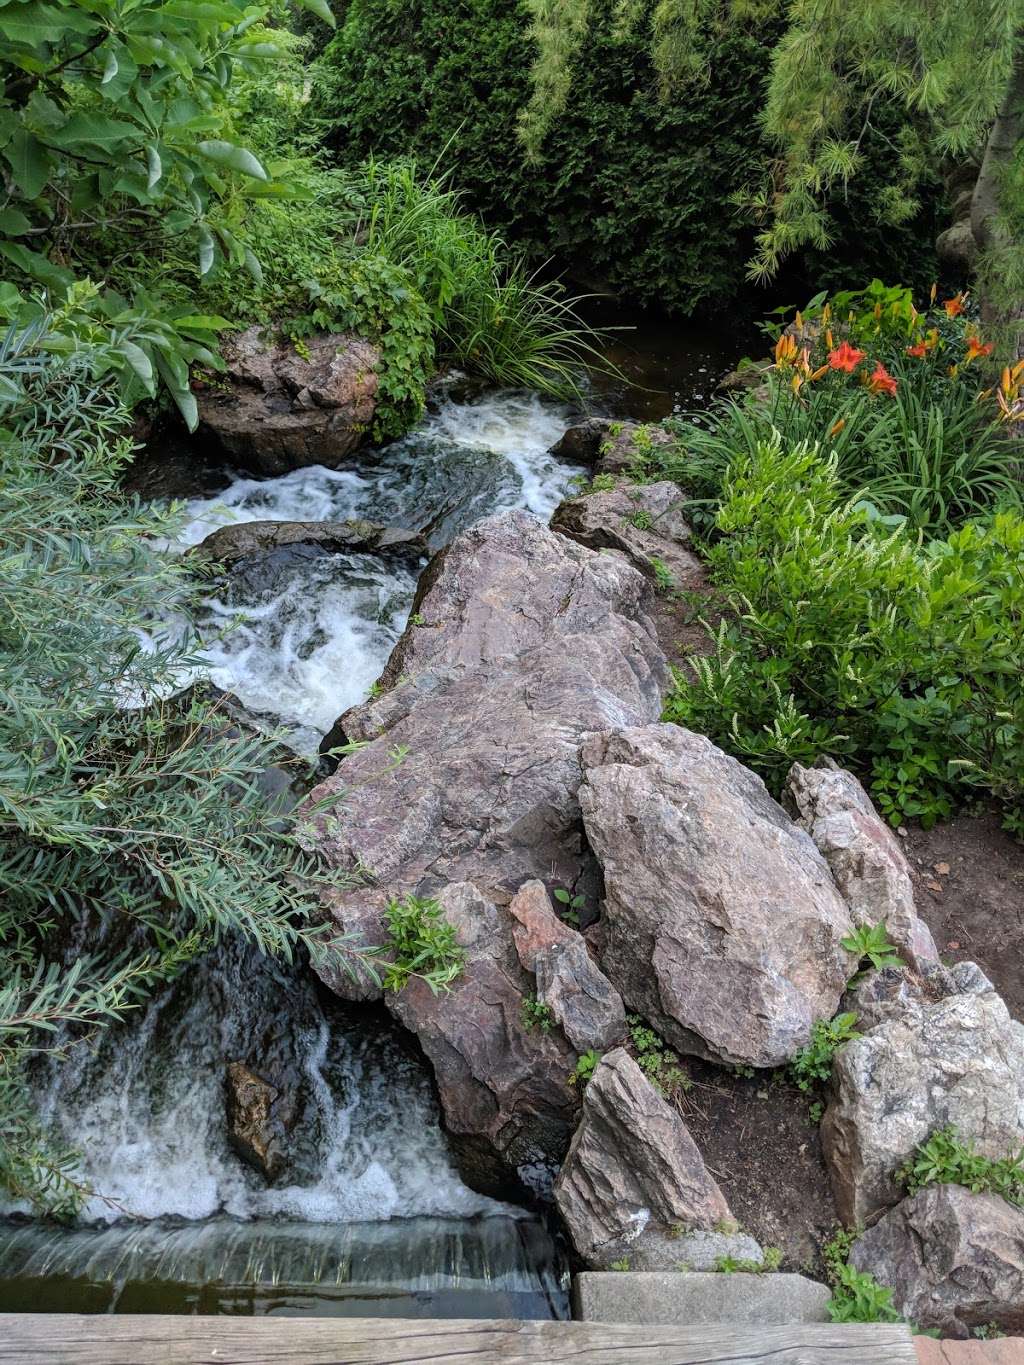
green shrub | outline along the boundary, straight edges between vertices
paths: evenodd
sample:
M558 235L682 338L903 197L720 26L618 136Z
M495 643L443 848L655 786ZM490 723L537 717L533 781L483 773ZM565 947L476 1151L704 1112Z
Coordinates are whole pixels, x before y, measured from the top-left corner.
M863 771L892 824L916 816L927 825L945 816L976 787L1003 801L1012 826L1024 795L1024 585L1018 568L1024 547L1024 518L1017 512L997 513L923 545L902 526L884 526L868 504L843 499L834 456L823 460L816 448L804 445L789 449L776 434L751 452L740 452L725 474L709 559L710 574L726 608L713 656L693 659L668 699L665 715L712 738L762 773L777 791L792 761L809 763L825 752Z
M174 519L119 497L116 478L132 450L125 411L108 384L93 376L110 368L93 347L58 362L38 349L46 322L0 341L0 964L0 1183L38 1208L63 1216L74 1213L86 1193L76 1180L74 1153L48 1149L23 1083L24 1064L37 1051L67 1046L137 1005L146 992L227 934L242 934L263 951L290 958L305 952L342 970L373 969L372 956L319 921L317 892L333 881L259 792L258 779L281 754L270 740L241 730L199 689L172 698L196 662L187 633L160 640L153 619L187 620L193 590L189 561L157 552L154 541L174 534ZM91 948L81 957L64 956L72 927Z
M1024 1205L1024 1147L1000 1159L991 1159L976 1152L972 1144L961 1139L953 1127L945 1127L934 1132L927 1141L918 1145L913 1155L897 1174L911 1195L930 1184L959 1184L976 1193L990 1193L998 1195L1015 1205Z
M691 1089L693 1083L689 1075L679 1064L679 1057L669 1049L657 1033L646 1025L638 1015L628 1015L627 1020L631 1042L635 1052L638 1065L659 1093L670 1098Z
M649 22L657 0L645 0L633 29L621 23L621 0L594 0L584 55L569 68L569 99L534 159L528 156L518 135L520 114L529 97L534 46L528 36L531 5L513 0L480 0L470 7L457 0L350 0L335 36L315 68L313 104L327 141L343 160L414 152L426 166L438 160L449 166L472 206L540 262L554 256L580 280L622 291L637 301L685 313L722 307L742 292L754 232L729 205L736 190L759 179L775 153L759 134L758 113L774 40L782 30L782 7L752 23L719 22L717 7L705 7L702 37L709 49L710 83L665 99L650 57ZM938 197L907 223L888 229L875 222L874 204L894 175L889 141L900 134L884 113L863 140L864 171L837 212L837 240L830 249L806 257L806 275L830 284L843 277L845 260L867 269L894 268L926 288L936 271L930 244L942 225Z

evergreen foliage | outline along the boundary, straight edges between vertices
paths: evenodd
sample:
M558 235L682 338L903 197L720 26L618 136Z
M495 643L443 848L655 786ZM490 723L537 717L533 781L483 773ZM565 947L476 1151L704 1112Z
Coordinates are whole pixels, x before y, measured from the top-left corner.
M552 97L546 131L526 149L520 136L521 114L530 97L530 70L536 51L528 4L480 0L470 8L456 0L352 0L315 71L312 105L327 144L342 161L413 151L425 166L440 157L469 203L540 262L552 256L585 283L622 290L634 300L685 313L723 307L744 289L745 262L753 250L753 232L731 202L738 187L757 182L772 152L756 123L772 45L781 32L781 3L759 4L746 22L701 11L702 79L662 88L649 48L654 0L591 0L583 50L576 58L563 48L550 78L564 104ZM800 270L826 285L840 287L852 258L858 273L896 269L926 289L936 274L931 244L936 232L934 185L917 218L884 231L875 224L869 202L890 176L892 119L864 140L872 171L837 209L838 235L834 249L801 257Z

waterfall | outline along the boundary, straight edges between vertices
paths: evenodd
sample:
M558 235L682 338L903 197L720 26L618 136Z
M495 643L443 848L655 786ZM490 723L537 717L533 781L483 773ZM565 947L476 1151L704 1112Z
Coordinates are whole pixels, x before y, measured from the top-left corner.
M129 1020L40 1063L33 1081L46 1129L82 1152L81 1174L96 1192L73 1231L18 1220L19 1208L0 1230L0 1308L74 1311L313 1312L542 1317L567 1315L564 1259L540 1219L476 1194L462 1182L449 1155L430 1078L414 1045L381 1009L347 1006L329 996L302 967L268 961L240 942L224 943L159 992ZM365 697L406 621L417 581L414 569L380 556L329 553L307 545L241 564L206 597L199 624L209 677L303 752L312 752L341 710ZM520 506L547 518L578 473L545 453L570 420L567 411L534 395L498 393L469 404L444 403L415 433L365 457L358 472L308 468L268 481L234 477L218 495L190 500L177 549L196 544L217 527L234 521L367 519L424 530L434 548L484 514ZM248 1164L231 1141L227 1109L228 1066L239 1062L285 1097L281 1164L272 1181Z

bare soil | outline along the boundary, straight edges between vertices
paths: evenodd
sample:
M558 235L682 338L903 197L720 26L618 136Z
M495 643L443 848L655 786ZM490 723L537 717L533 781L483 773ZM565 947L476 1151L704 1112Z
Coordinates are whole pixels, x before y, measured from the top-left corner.
M944 961L951 963L967 959L979 963L1016 1019L1024 1021L1024 847L1001 829L997 814L989 812L978 815L961 815L930 830L908 829L903 843L914 873L917 910L932 932Z

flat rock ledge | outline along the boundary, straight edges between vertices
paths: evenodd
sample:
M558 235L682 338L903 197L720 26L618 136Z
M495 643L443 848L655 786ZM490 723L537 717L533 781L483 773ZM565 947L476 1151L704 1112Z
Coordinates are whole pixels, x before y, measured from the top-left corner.
M202 426L216 437L223 450L260 475L275 476L312 463L334 468L344 465L369 434L376 411L379 380L380 351L371 343L351 334L319 334L308 338L300 353L291 342L276 340L258 327L249 327L222 348L227 372L199 396L199 415Z
M418 533L403 528L386 526L361 519L342 521L260 521L235 523L218 528L188 552L225 565L297 545L313 545L330 552L391 555L414 560L427 555L427 545Z

